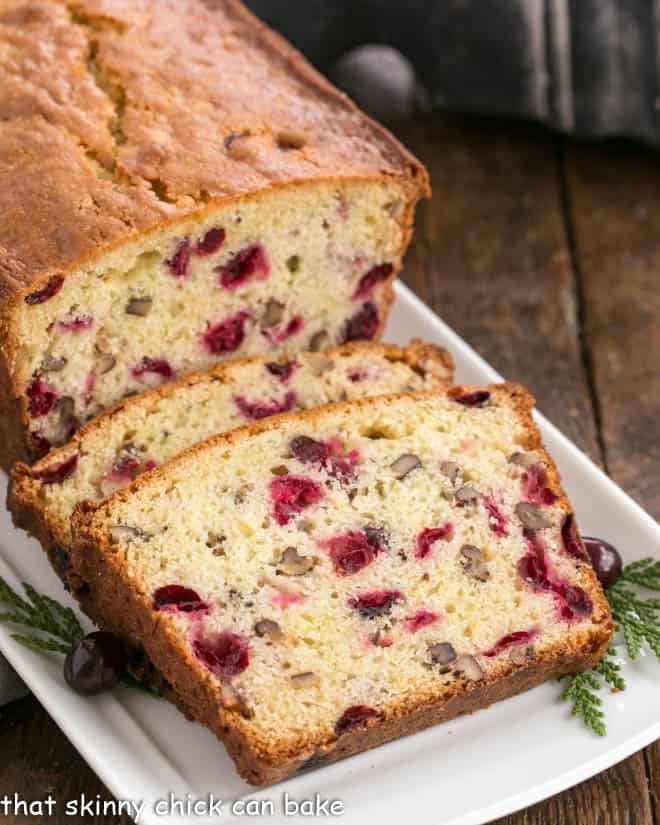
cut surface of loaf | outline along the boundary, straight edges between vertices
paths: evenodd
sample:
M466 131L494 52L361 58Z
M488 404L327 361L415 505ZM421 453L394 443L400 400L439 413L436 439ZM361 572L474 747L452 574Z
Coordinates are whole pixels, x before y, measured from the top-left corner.
M184 708L224 740L243 777L256 784L277 781L305 767L331 761L519 692L550 677L594 665L608 644L613 628L607 603L583 549L573 515L531 416L532 399L516 384L484 388L462 387L440 392L370 398L269 419L211 439L139 479L99 504L79 506L73 518L73 566L95 592L96 621L140 644L176 691Z
M396 392L435 389L452 384L453 364L449 353L433 345L414 340L407 347L369 342L357 342L315 353L302 353L293 358L273 361L264 356L225 362L204 373L197 373L127 399L83 427L66 446L55 449L31 467L18 463L12 470L7 502L17 525L24 527L41 541L59 575L67 577L71 514L76 504L84 500L96 501L134 480L142 472L165 462L196 442L284 410L307 409L336 401Z
M410 236L415 202L429 190L425 170L386 131L369 120L307 64L302 57L234 0L146 0L128 5L122 0L39 3L35 0L16 0L0 10L0 155L8 161L0 166L0 355L2 463L43 455L49 446L64 444L79 425L122 397L233 356L300 351L380 336L392 297L391 284Z

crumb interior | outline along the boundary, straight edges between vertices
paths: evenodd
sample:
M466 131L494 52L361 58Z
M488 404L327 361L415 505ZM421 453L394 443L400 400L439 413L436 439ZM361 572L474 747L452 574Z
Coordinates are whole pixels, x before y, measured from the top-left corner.
M37 464L34 469L35 476L45 473L47 481L39 489L40 506L58 544L68 549L71 539L70 518L76 503L85 500L96 501L131 482L142 472L167 461L188 447L216 433L221 433L282 410L307 409L332 402L390 393L436 389L450 382L452 372L440 354L428 349L423 360L408 359L398 348L364 342L317 353L302 353L291 359L254 358L226 366L219 375L205 373L171 386L166 393L153 392L125 405L120 411L107 416L81 436L75 447L76 462L69 475L55 483L48 483L49 473L57 475L57 468L70 461L71 451L57 451Z
M548 476L549 460L542 450L529 449L529 429L506 392L492 391L474 407L443 395L374 400L369 404L327 408L304 421L293 416L277 428L229 443L218 441L171 464L163 478L152 476L129 497L113 496L95 517L138 590L171 626L215 688L221 704L237 713L237 724L262 744L291 749L328 741L352 726L438 696L458 679L472 683L521 668L571 645L582 646L603 617L589 565L571 555L570 514Z
M291 186L211 210L206 215L107 254L96 264L62 279L55 277L26 297L17 321L19 383L25 395L35 453L66 442L79 425L118 399L227 358L267 352L273 354L320 348L350 340L374 338L384 314L384 292L403 245L403 222L407 200L399 183L354 183Z

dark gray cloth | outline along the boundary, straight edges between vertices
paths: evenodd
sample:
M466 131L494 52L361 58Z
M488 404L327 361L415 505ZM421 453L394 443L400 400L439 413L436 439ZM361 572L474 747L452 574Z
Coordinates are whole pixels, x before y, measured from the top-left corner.
M650 0L416 0L308 0L303 5L284 0L246 0L253 11L296 44L322 71L329 72L334 62L355 47L368 43L396 47L412 64L434 108L534 118L556 129L588 137L620 134L651 141L660 140L658 117L658 43L660 39L660 5Z

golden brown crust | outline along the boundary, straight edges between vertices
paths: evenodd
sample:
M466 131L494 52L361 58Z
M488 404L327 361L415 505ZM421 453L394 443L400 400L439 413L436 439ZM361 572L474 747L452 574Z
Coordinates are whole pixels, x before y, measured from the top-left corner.
M15 460L30 458L25 401L21 399L22 363L14 363L16 345L14 305L55 274L65 276L83 265L99 261L112 250L206 215L232 201L250 199L284 187L398 180L407 200L399 218L403 251L410 238L416 200L430 193L427 172L386 130L363 115L351 101L314 70L299 53L246 10L238 0L56 0L6 0L0 6L0 296L4 310L0 316L1 464L7 471ZM394 295L391 282L382 291L380 336Z
M74 543L72 560L74 568L98 595L92 608L95 620L133 642L141 642L156 668L164 674L185 711L217 733L236 763L240 774L253 784L267 784L285 779L313 760L318 764L333 761L487 705L532 687L551 677L591 667L601 658L611 639L613 626L606 599L588 562L579 563L580 581L592 599L594 607L589 628L577 634L572 644L560 644L519 671L507 660L477 683L456 680L430 696L419 696L387 706L378 719L370 719L366 726L319 740L312 739L284 747L255 738L242 716L223 707L214 680L188 649L182 649L173 627L153 610L148 598L136 589L120 559L108 543L103 526L113 502L124 500L145 484L167 477L167 466L153 471L98 505L80 504L73 518ZM183 463L211 445L230 445L272 429L294 414L298 421L315 422L322 413L317 409L267 419L215 437L182 453L168 467ZM511 404L521 418L528 434L527 449L544 449L531 417L533 398L521 387L514 384L488 386L490 394ZM558 473L552 472L550 481L566 512L571 510L559 484ZM333 405L333 409L366 407L372 400L364 399ZM463 386L449 390L449 394L473 391L475 387ZM379 403L394 402L399 396L380 397ZM412 397L427 398L435 394L415 393ZM549 468L554 466L545 452Z
M14 524L39 540L57 574L80 600L84 607L89 598L86 587L74 578L69 582L69 549L64 546L56 524L51 523L41 497L44 484L37 479L38 473L60 462L73 453L79 451L88 437L104 427L115 416L142 409L146 414L158 406L162 399L169 398L190 387L212 381L224 381L247 364L262 360L258 357L237 359L217 364L207 372L198 372L159 386L136 396L128 397L102 413L77 431L67 445L53 449L42 459L31 466L19 461L11 469L6 503L12 515ZM452 383L454 364L450 353L438 346L415 339L405 346L376 342L354 342L324 350L323 354L331 357L363 352L371 352L382 355L390 361L401 361L423 374L430 375L439 382Z
M385 130L371 121L305 62L304 58L234 0L144 0L129 7L123 0L79 0L75 3L17 0L0 8L0 40L8 57L0 60L0 156L7 160L0 164L0 269L25 287L99 256L136 235L203 212L229 200L300 182L400 179L413 199L429 192L424 168Z

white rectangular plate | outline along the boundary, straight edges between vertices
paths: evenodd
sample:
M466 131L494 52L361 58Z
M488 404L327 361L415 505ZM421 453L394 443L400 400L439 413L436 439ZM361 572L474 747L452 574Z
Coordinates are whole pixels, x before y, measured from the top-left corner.
M596 774L660 737L660 666L650 653L623 667L629 690L615 695L603 691L608 727L607 738L600 739L571 717L568 704L560 700L560 686L555 682L473 714L258 792L240 780L221 744L201 726L187 722L171 705L127 689L88 701L77 696L63 684L60 657L32 653L11 640L7 628L0 628L0 649L76 747L118 799L146 801L141 824L219 821L202 816L159 816L153 811L155 802L173 793L180 799L207 799L209 793L225 801L223 822L245 821L230 812L231 800L250 797L274 800L276 815L261 821L278 822L311 821L281 815L283 792L299 800L315 796L344 801L343 824L399 825L403 820L438 825L478 825L532 804ZM660 527L547 421L537 417L549 451L556 459L583 532L614 542L628 562L649 555L660 558ZM385 337L402 344L415 335L444 346L455 355L458 381L484 383L501 380L497 373L405 287L397 285L398 299ZM0 574L16 586L21 579L56 598L63 599L61 587L37 544L12 527L7 512L0 515Z

